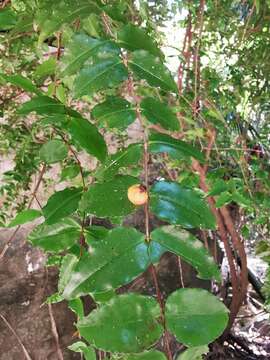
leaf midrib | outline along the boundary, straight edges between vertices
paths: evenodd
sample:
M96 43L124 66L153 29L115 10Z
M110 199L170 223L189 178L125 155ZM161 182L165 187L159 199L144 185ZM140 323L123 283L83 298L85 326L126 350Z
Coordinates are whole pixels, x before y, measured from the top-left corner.
M136 66L146 73L151 75L153 77L160 81L161 83L165 84L166 88L166 89L162 89L168 91L174 91L171 87L170 85L160 78L154 74L152 73L148 70L140 65L136 63L132 60L129 62L134 65L135 66ZM167 90L169 89L167 88L171 89L169 90Z
M78 56L73 61L68 64L66 68L62 71L62 76L68 75L69 74L65 74L71 66L72 67L77 61L78 63L78 60L86 55L91 52L96 50L99 46L100 47L105 44L110 43L110 41L105 41L103 42L98 44L89 49L88 49L83 52Z
M74 193L71 197L69 197L64 200L63 200L59 206L55 208L55 210L50 213L52 214L45 219L48 221L50 220L53 215L55 215L56 212L67 203L68 203L78 196L82 195L81 194L81 192L77 191L79 192ZM59 218L58 220L60 220Z
M123 62L119 59L118 61L110 65L104 70L98 73L96 76L92 77L90 81L86 82L85 81L85 86L81 87L80 90L79 94L82 94L87 87L90 87L91 83L93 83L95 80L103 75L114 67L122 63ZM86 67L85 69L87 69Z

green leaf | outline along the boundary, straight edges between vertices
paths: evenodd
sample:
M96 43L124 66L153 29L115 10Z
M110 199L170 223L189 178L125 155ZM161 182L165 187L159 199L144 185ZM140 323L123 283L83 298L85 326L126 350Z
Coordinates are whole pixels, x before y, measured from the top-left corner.
M138 50L133 53L131 58L129 62L129 66L136 76L140 79L144 79L152 86L159 87L163 90L167 91L171 91L177 93L177 87L175 82L173 79L171 74L167 68L163 64L158 57L153 56L144 50Z
M90 66L84 67L76 78L74 82L74 94L76 98L80 97L84 95L91 95L96 92L101 90L105 90L113 87L117 85L126 80L128 76L128 72L122 61L120 57L111 57L111 58L102 60Z
M203 346L193 347L186 350L182 353L180 355L177 359L178 360L203 360L202 356L203 354L207 354L209 350L208 347L209 346L204 345Z
M172 224L177 224L187 228L198 228L215 229L216 225L214 217L206 202L198 193L191 189L182 187L182 186L175 182L160 181L155 183L151 189L150 206L153 213L161 219L169 222Z
M86 228L87 230L87 236L85 239L88 244L91 245L93 241L97 241L106 237L109 230L109 229L102 226L96 225L91 225L91 226Z
M199 150L185 142L180 140L175 139L165 134L160 134L152 133L149 138L149 148L150 152L155 153L166 152L174 158L178 159L184 157L192 157L198 160L204 164L204 155Z
M28 237L28 239L34 246L38 246L46 251L58 252L69 248L80 238L81 229L78 223L71 219L63 219L57 223L52 225L43 224L39 225L32 231Z
M33 209L26 209L28 210L24 210L18 213L14 219L12 220L8 226L9 227L13 227L19 225L26 224L24 223L30 222L37 218L41 217L42 215L41 211L40 211Z
M72 24L72 22L78 18L82 19L86 17L92 13L101 13L99 8L94 1L86 0L62 0L57 2L53 2L50 0L43 0L42 2L36 19L40 29L39 44L40 44L49 36L61 28L63 24Z
M230 192L224 191L226 192L222 192L218 197L216 201L216 204L215 204L217 208L219 208L231 202L232 200L232 194Z
M135 206L128 200L127 193L129 187L140 182L137 178L129 176L117 176L112 180L107 182L94 184L89 189L83 196L81 201L80 206L81 211L85 211L91 214L95 215L99 217L114 217L123 216L127 215L135 210Z
M96 354L94 350L86 345L86 344L81 341L79 341L69 346L68 347L69 350L76 352L83 353L84 357L85 360L96 360Z
M76 177L80 172L80 167L76 164L65 167L65 168L62 169L61 176L61 181L70 180Z
M162 352L154 350L149 351L138 354L134 354L126 355L123 357L119 359L121 360L166 360L166 357Z
M1 9L0 14L0 31L3 31L12 29L15 25L17 21L17 18L15 12L9 7L5 7L7 8Z
M17 35L18 34L29 32L33 31L33 15L35 14L23 14L23 16L22 17L20 13L20 17L18 20L15 25L10 32L10 34L12 37Z
M96 157L102 162L104 161L107 155L107 147L103 137L98 131L96 127L91 123L87 120L83 118L70 118L68 122L65 126L65 128L69 133L74 144L78 146L86 151L91 155Z
M67 188L63 190L56 192L51 196L47 202L46 206L42 209L44 216L46 220L46 223L50 225L57 222L63 218L68 216L74 213L78 209L78 205L82 194L82 188Z
M93 311L85 318L78 322L77 326L81 335L94 346L105 351L127 353L135 353L140 352L154 344L160 337L163 331L161 326L156 319L160 314L160 310L158 305L154 299L149 297L131 293L115 297L106 304Z
M155 244L152 244L153 241L159 244L163 248L162 252L169 251L179 256L194 267L198 272L198 277L202 279L214 279L221 282L221 277L220 272L218 268L211 255L204 247L202 242L197 239L190 233L182 229L178 226L164 226L154 230L151 234L152 243L151 241L149 251L151 255L152 246Z
M63 294L64 298L69 299L90 293L94 294L112 290L130 282L140 274L145 271L150 264L147 245L144 241L144 235L132 228L119 227L109 231L106 237L97 241L86 240L89 246L88 253L81 257L76 265L71 272L70 278L65 287ZM86 231L86 239L88 235Z
M43 144L40 150L39 155L41 160L48 164L52 164L65 159L66 158L68 154L68 150L65 144L60 140L51 140L44 144Z
M179 122L176 116L167 105L154 98L148 97L143 99L143 100L140 104L141 110L142 108L142 113L146 118L148 121L154 124L159 124L164 128L172 131L176 131L179 130Z
M62 59L62 63L61 76L69 76L75 73L84 65L92 65L93 62L99 59L105 59L110 57L119 55L120 51L119 47L111 41L107 40L101 40L89 37L85 34L81 33L82 34L75 34L71 40L67 45L65 49L64 55Z
M120 46L132 51L137 50L146 50L150 53L155 56L161 57L163 55L154 42L151 37L147 34L146 34L145 30L133 25L134 24L129 24L125 26L119 31L117 36Z
M70 279L72 270L73 270L78 261L77 257L75 255L71 254L67 254L62 258L61 265L59 271L58 291L61 294L64 290Z
M131 144L125 149L121 150L107 158L103 166L99 168L96 174L97 178L102 178L107 181L114 177L120 168L125 168L131 165L136 165L139 163L142 156L142 144Z
M208 192L207 196L214 196L219 195L223 192L227 190L228 190L229 186L228 185L224 180L220 179L218 179L218 180L214 182L215 183L211 186L211 190Z
M19 108L18 113L22 115L26 115L32 112L35 112L40 115L63 115L67 114L74 117L80 117L80 114L73 110L65 107L62 103L54 99L47 96L38 96L25 103Z
M220 301L213 295L207 291L202 289L181 289L174 292L167 300L165 310L165 316L168 328L171 333L175 335L178 341L188 346L199 346L207 344L213 341L220 336L226 327L228 320L228 310L222 302Z
M42 93L30 80L18 74L12 75L10 75L0 74L0 77L4 78L6 82L7 82L18 87L19 87L28 92L34 93L38 95Z
M77 299L73 299L68 302L68 307L77 315L78 319L82 319L84 316L84 310L83 303L81 299L82 298L75 298Z
M57 62L56 57L50 57L49 59L38 65L35 71L34 76L37 78L48 77L46 76L53 75L55 72Z
M102 103L95 106L92 111L92 116L98 120L101 125L109 128L113 128L124 129L134 122L136 118L136 114L132 107L130 103L124 99L116 97L109 97L106 101Z
M58 293L55 293L46 298L46 301L43 303L48 304L53 304L61 302L64 300L61 295L57 292Z

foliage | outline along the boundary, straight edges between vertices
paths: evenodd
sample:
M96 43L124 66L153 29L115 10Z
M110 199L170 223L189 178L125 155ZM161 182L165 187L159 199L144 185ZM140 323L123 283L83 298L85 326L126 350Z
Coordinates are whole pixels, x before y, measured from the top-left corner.
M165 300L159 290L155 266L166 251L172 253L194 266L200 278L221 282L221 273L210 252L197 237L207 231L220 234L220 216L230 232L225 205L237 206L246 222L241 232L252 232L255 224L257 233L264 234L269 226L269 202L265 196L270 192L268 138L269 100L266 96L269 82L269 54L266 50L269 43L269 3L261 1L251 2L229 1L208 1L206 8L203 1L171 2L170 12L166 1L158 1L155 10L149 2L113 1L90 1L14 0L0 12L0 45L3 92L1 132L1 148L5 154L12 149L15 154L15 168L7 173L0 193L6 197L0 218L11 226L20 225L41 217L43 222L35 227L28 239L32 245L59 256L60 270L58 292L47 301L69 301L70 307L78 316L77 328L83 340L69 346L70 350L83 353L86 359L95 359L95 349L106 350L119 359L164 359L163 353L151 349L169 331L181 342L190 347L179 359L199 358L207 351L207 346L222 334L228 323L228 310L216 296L202 289L178 289ZM178 52L174 60L180 63L177 74L170 71L168 57L161 51L165 38L161 31L167 21L181 14L180 26L187 29L186 38L190 37L189 26L194 27L193 46ZM32 175L39 169L39 185L45 172L56 164L60 167L58 182L70 180L64 190L56 191L38 211L31 208L37 189L26 209L26 191L30 192ZM123 224L126 216L138 210L127 198L128 187L142 182L151 198L145 205L145 234ZM130 293L118 296L117 291L150 269L157 297ZM85 317L81 300L84 295L91 295L98 307ZM137 123L143 135L133 144L128 143L129 129ZM109 220L113 229L92 225L93 217ZM167 224L151 231L149 216L155 216ZM162 174L151 179L150 166L156 162L162 165ZM115 153L111 153L107 138L111 134L116 137L119 145ZM8 209L15 198L18 205L15 218L10 223ZM82 166L80 154L87 155L95 166ZM170 349L165 347L166 356L171 360ZM214 196L214 211L211 201Z

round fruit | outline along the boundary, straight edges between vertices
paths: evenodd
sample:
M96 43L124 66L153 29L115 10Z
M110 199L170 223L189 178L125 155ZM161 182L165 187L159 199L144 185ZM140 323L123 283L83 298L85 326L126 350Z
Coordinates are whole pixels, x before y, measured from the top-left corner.
M129 201L135 205L139 206L140 205L144 205L148 200L148 195L145 186L144 186L140 184L136 184L128 188L128 192L127 194Z

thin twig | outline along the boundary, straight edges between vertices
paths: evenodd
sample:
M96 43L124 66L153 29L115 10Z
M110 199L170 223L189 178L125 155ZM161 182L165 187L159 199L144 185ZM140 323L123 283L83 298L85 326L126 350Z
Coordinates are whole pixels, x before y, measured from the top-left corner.
M27 209L30 209L35 198L43 177L46 170L46 164L43 164L42 168L39 174L38 180L34 189L32 196L28 205ZM0 261L3 259L6 253L15 237L17 233L21 227L21 225L18 225L11 236L8 240L0 254Z
M180 280L180 284L182 288L185 288L184 280L183 275L182 264L181 259L178 255L177 259L178 261L178 265Z
M32 360L28 352L22 342L20 338L16 332L6 318L1 314L0 315L1 318L8 328L12 333L15 337L20 345L22 349L26 359L28 360Z
M52 304L50 303L48 303L48 308L50 317L51 325L52 334L53 334L56 344L58 359L60 360L64 360L63 354L61 348L60 349L59 336L57 330L56 323L53 314L52 308Z

